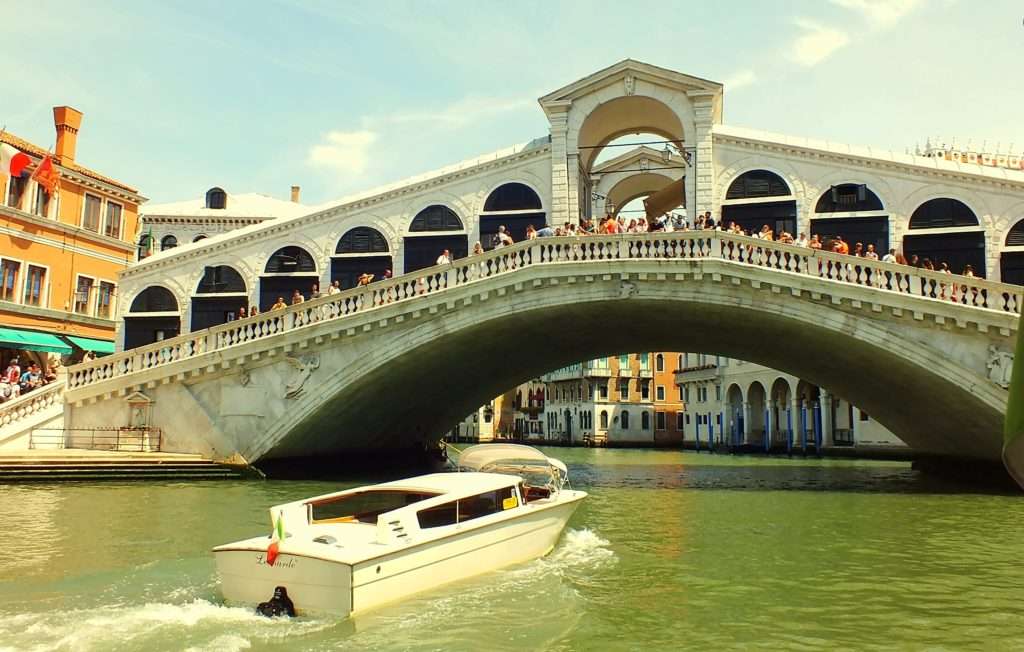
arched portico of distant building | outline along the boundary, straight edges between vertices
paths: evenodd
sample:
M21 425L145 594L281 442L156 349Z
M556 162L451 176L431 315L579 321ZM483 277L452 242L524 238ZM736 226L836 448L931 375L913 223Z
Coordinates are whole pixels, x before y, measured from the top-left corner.
M765 387L758 381L754 381L747 387L746 397L747 414L745 418L750 420L746 430L748 438L745 443L756 446L766 446L766 417L767 397Z

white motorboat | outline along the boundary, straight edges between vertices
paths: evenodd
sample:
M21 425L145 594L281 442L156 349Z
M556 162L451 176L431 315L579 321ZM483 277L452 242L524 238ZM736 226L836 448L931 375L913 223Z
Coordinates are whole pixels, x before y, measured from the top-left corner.
M437 586L544 556L552 550L573 512L587 493L570 489L565 465L532 447L510 444L488 444L469 447L459 455L456 472L438 473L326 494L270 508L272 534L218 546L214 551L225 600L234 604L256 604L281 594L284 587L296 613L355 614Z

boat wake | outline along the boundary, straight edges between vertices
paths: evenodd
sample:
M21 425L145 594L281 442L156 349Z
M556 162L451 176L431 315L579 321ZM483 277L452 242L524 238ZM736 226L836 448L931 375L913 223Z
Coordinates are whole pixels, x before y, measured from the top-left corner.
M281 642L288 638L299 637L332 627L335 623L312 620L270 619L256 615L252 609L219 605L200 598L183 604L160 603L126 606L109 606L87 609L11 615L0 613L0 650L36 651L69 650L154 650L175 649L199 652L209 650L233 652L249 649L256 643Z

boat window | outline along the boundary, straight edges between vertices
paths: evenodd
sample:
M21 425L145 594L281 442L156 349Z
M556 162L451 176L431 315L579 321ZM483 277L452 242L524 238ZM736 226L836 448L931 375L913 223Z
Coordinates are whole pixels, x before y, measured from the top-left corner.
M440 494L422 492L400 491L382 491L361 492L327 499L310 504L311 508L312 523L355 522L376 523L378 515L403 507Z
M421 528L429 528L445 526L467 521L517 507L519 503L513 487L509 486L493 491L424 509L417 513L417 518Z

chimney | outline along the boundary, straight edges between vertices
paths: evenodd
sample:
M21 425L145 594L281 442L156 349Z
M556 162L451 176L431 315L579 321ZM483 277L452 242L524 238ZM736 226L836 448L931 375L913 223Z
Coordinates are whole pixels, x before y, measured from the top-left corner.
M58 160L61 164L73 163L75 159L77 135L83 114L79 111L68 106L53 107L54 123L57 135L55 153Z
M296 185L291 185L291 202L296 203L300 203L300 186Z

